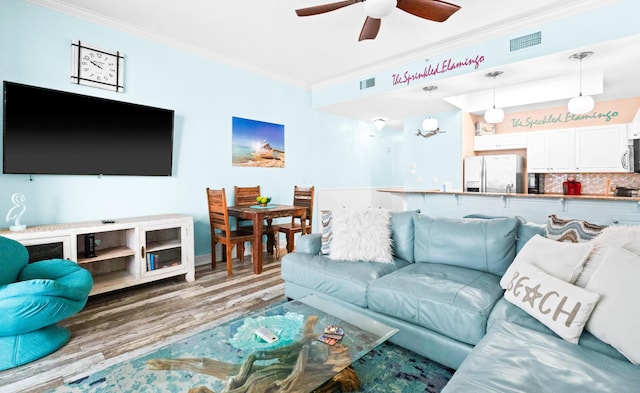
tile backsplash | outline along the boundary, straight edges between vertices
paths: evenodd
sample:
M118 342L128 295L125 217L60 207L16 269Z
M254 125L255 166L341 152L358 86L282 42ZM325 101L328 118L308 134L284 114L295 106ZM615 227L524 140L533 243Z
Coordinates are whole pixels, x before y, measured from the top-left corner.
M573 176L575 180L581 182L582 186L582 194L599 195L604 195L608 178L612 186L635 188L640 188L640 174L632 173L546 173L544 177L544 193L563 193L562 183L567 180L568 177ZM614 191L609 194L614 196Z

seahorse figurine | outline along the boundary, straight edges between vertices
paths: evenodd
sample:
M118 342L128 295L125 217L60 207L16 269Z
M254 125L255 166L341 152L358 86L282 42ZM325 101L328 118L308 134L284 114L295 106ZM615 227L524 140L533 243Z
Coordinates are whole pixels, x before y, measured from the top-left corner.
M21 231L26 229L26 225L21 224L20 220L22 216L26 210L26 199L23 193L14 193L11 198L14 205L8 212L6 218L7 223L14 220L14 225L10 226L10 231Z

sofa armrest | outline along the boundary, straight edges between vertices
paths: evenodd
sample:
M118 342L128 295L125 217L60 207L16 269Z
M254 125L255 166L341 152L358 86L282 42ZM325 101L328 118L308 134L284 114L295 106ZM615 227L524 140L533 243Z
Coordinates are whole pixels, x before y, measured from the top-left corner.
M320 253L322 242L322 234L318 233L312 233L302 236L300 236L296 243L295 250L296 252L314 255L318 255Z

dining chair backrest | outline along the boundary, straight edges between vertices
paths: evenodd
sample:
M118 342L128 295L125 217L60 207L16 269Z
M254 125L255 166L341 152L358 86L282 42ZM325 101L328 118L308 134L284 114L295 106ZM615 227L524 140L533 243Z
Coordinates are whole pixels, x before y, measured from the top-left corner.
M216 267L216 246L219 242L223 247L223 255L225 257L228 277L232 275L232 250L235 246L238 260L244 261L244 242L253 242L253 234L245 229L232 231L229 222L229 216L226 199L226 193L224 188L218 190L207 188L207 193L208 205L211 229L211 265L214 270Z
M260 185L253 187L242 187L234 186L234 202L235 206L249 206L257 204L256 198L260 195Z
M223 188L218 190L207 188L208 205L211 229L212 233L217 229L228 235L230 233L229 218L227 207L225 189Z
M298 206L302 206L306 208L306 216L307 220L306 225L308 231L311 232L312 224L313 213L314 197L314 186L308 187L304 187L294 186L294 196L293 205ZM292 224L296 224L295 223L296 218L297 218L299 221L300 217L296 217L292 217Z

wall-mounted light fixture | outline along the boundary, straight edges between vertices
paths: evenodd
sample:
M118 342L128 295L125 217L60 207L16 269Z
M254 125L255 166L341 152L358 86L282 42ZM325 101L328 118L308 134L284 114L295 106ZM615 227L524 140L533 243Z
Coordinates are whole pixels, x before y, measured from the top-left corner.
M428 112L428 117L423 120L422 125L422 129L426 131L434 131L438 129L439 125L437 119L431 117L430 103L431 101L431 92L437 89L437 86L427 86L422 88L429 93L428 108L427 106Z
M383 117L372 118L373 125L379 133L384 128L385 124L388 119Z
M568 111L574 114L584 114L592 111L594 107L594 99L590 96L583 96L582 89L582 60L587 57L589 57L595 53L590 51L586 51L573 54L574 55L569 56L569 59L574 60L579 60L580 64L580 79L579 83L580 83L579 95L572 98L568 103Z
M495 101L495 78L504 73L501 71L496 71L485 74L487 75L484 76L493 78L493 107L485 112L484 118L487 123L501 123L504 119L504 111L500 108L496 108Z

